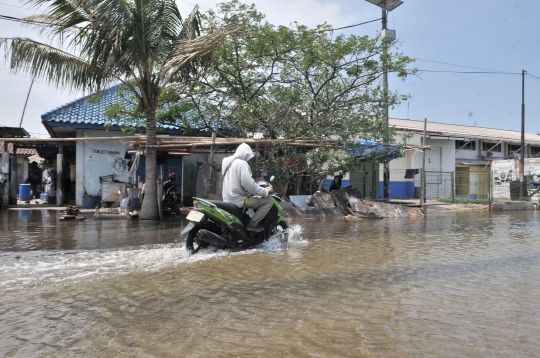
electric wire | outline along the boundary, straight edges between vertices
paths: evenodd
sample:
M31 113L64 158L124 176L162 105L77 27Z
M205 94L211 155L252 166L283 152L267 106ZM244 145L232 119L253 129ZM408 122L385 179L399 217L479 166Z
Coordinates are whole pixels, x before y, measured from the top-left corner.
M424 72L443 73L447 73L468 74L492 74L511 75L521 75L521 73L513 72L490 71L462 71L440 70L432 70L416 69L417 72ZM408 69L406 70L411 72L414 70Z
M379 18L377 19L376 19L364 22L357 24L341 27L337 28L333 28L327 31L331 31L338 30L348 28L354 27L366 24L377 21L381 20L383 18Z
M535 76L527 72L526 75L533 78L537 80L540 80L540 77Z
M54 24L52 24L44 22L29 20L27 20L6 15L0 15L0 20L6 20L23 23L34 24L41 24L45 25L54 26ZM337 28L328 29L327 31L332 31L344 29L359 26L373 22L381 20L380 18L356 24ZM185 2L188 4L190 3Z
M414 58L417 60L427 62L437 63L442 64L459 67L466 68L481 70L486 71L495 72L499 72L504 73L504 71L493 70L489 69L481 68L477 67L467 66L455 64L444 62L431 60L427 59L419 58Z
M8 6L16 8L24 9L26 10L35 12L35 10L29 8L13 5L0 2L0 5Z
M38 21L28 20L23 19L5 15L0 15L0 20L5 20L17 22L21 23L34 24L39 24L51 26L57 26L57 25L50 23Z
M195 4L193 4L183 0L179 0L182 2L192 6L198 6ZM209 10L209 8L200 7L199 5L199 8L205 10Z

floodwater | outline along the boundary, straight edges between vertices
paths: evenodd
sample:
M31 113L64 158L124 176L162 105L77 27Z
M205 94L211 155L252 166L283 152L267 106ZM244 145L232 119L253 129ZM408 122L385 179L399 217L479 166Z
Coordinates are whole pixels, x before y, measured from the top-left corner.
M13 357L283 357L536 357L540 355L540 237L539 213L520 212L491 215L487 213L455 213L433 216L425 220L303 221L291 228L291 243L284 247L275 239L258 248L236 253L207 251L188 257L182 245L182 222L93 221L62 222L55 211L2 211L0 218L0 356Z

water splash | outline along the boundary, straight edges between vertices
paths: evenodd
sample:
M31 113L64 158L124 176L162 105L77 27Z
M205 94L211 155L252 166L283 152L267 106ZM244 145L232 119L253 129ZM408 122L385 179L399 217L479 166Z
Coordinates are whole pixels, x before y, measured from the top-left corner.
M202 250L195 255L189 255L186 251L183 243L152 245L148 245L122 249L67 252L53 254L49 252L41 256L29 255L13 258L0 258L0 290L14 290L38 284L74 280L113 276L140 271L156 271L166 267L192 263L204 260L217 259L223 256L242 254L247 254L264 251L272 251L287 250L290 245L303 244L308 242L302 236L303 229L298 225L293 225L288 230L289 238L287 243L282 243L277 235L273 236L267 241L252 249L236 252L229 250L221 250L211 246Z

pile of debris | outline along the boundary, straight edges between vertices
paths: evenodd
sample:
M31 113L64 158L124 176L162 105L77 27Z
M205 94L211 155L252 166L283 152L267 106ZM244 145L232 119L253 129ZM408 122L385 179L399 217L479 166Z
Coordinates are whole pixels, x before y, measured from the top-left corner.
M283 203L282 207L286 213L286 216L292 218L311 218L316 219L344 217L349 218L407 218L422 217L423 213L420 208L370 201L366 200L356 187L330 191L321 191L312 195L296 196L290 196L291 203Z
M65 210L61 212L60 216L60 220L73 219L80 220L84 220L85 218L85 214L81 212L80 211L78 207L74 205L68 205Z

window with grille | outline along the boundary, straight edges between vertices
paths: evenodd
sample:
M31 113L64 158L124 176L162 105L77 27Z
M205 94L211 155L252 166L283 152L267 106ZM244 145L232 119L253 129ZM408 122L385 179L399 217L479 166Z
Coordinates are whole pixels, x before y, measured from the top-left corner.
M521 152L521 145L509 144L508 145L508 153L510 157L514 156L515 155L519 156Z
M482 149L483 151L500 152L502 151L501 144L502 143L495 144L497 143L483 142L482 143Z
M476 150L476 142L473 140L469 141L463 140L456 140L455 143L455 149L462 150Z

